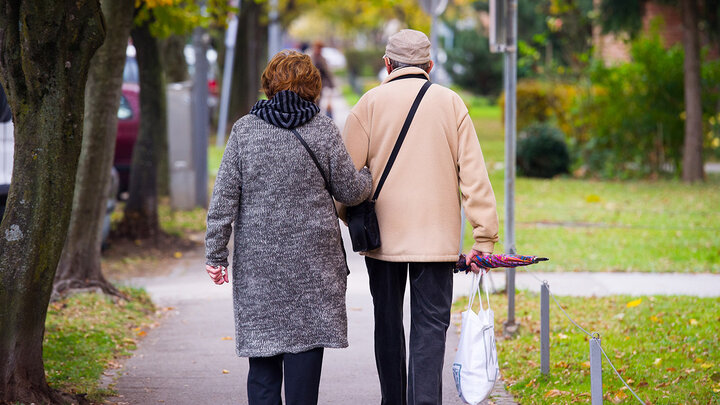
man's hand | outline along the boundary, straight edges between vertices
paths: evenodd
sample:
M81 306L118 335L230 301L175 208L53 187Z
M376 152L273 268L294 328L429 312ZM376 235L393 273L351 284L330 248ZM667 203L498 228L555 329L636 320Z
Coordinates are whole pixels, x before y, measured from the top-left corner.
M227 267L223 266L214 266L206 265L206 270L213 282L218 285L222 285L224 283L229 283Z
M485 253L472 249L470 253L466 256L466 264L470 266L473 273L478 274L482 271L487 269L483 269L479 267L474 263L472 262L472 258L476 256L478 256L482 257L486 255Z

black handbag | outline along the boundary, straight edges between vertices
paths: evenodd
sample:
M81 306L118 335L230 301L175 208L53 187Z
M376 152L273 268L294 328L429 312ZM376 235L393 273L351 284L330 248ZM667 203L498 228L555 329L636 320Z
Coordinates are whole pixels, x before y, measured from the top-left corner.
M395 160L416 112L423 97L430 86L432 82L427 81L422 87L416 97L408 114L386 165L374 194L370 200L365 201L358 205L347 207L347 218L349 231L352 243L353 252L365 252L377 249L381 246L380 233L375 208L375 203L386 179ZM421 78L426 79L424 75L419 74L417 75L408 75L399 77L393 80L409 78Z

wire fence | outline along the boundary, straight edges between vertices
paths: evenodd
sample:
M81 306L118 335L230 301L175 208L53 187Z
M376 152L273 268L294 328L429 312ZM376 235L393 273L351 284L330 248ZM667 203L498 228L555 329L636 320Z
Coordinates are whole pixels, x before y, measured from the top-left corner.
M543 280L534 273L525 267L521 269L525 271L542 285L546 287L549 295L563 314L575 327L581 331L591 339L597 339L599 342L599 332L591 333L577 323L567 312L559 302L555 296L550 290L547 280ZM602 354L614 372L617 377L637 400L640 404L646 404L646 402L642 400L628 384L618 371L601 345L597 344ZM603 401L601 397L599 401ZM594 398L592 403L595 403Z

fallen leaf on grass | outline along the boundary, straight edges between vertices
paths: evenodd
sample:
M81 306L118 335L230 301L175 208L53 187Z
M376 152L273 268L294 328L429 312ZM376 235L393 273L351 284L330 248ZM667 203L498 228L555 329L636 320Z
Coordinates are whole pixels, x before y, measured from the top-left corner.
M690 325L694 326L698 325L698 321L697 320L693 318L694 319L690 319L689 322Z
M527 383L529 384L526 384L526 387L529 387L535 384L536 380L534 377L532 380Z
M656 358L653 363L655 366L656 364L656 366L661 364L662 362L662 358Z
M642 300L642 298L634 300L633 300L627 303L625 307L629 308L635 307L641 304Z
M712 363L704 363L699 366L704 369L708 369L714 366L713 365Z
M588 361L581 363L582 365L583 366L587 368L590 368L591 366L590 362Z
M571 395L572 393L566 391L562 391L557 389L553 389L544 394L544 397L547 398L556 397L566 395Z
M178 259L182 258L183 254L181 253L183 252L177 251L174 253L174 257L177 259Z
M138 336L143 337L147 335L147 332L143 330L142 330L138 332Z
M601 201L601 197L595 194L591 194L586 196L586 202L591 203L596 203Z
M230 336L224 336L226 337L222 337L221 340L225 341L232 340L232 337Z
M563 340L568 338L568 336L562 333L558 333L557 337L559 338L557 339Z
M657 317L658 316L652 315L650 318L651 321L655 323L663 323L662 319Z
M228 374L230 373L229 370L223 369L222 372L222 374Z
M629 396L622 391L619 391L612 399L611 401L616 404L621 403L622 401L628 397Z

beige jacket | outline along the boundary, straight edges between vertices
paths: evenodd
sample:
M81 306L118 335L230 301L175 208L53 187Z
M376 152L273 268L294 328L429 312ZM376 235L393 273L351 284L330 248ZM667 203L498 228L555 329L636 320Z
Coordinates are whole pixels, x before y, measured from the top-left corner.
M462 99L455 92L434 83L423 98L394 164L376 202L376 208L382 244L379 249L365 254L369 257L390 262L436 262L457 260L461 234L460 206L461 200L473 230L474 250L491 253L498 238L498 221L495 199L475 130ZM414 100L425 80L412 78L390 81L400 76L425 72L417 68L401 68L389 75L381 85L367 92L352 109L347 119L343 135L346 146L357 169L368 166L373 176L373 194L405 119Z

